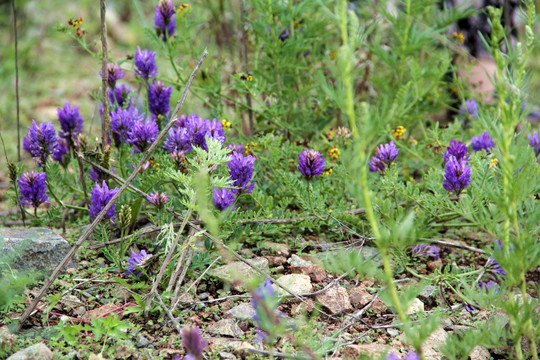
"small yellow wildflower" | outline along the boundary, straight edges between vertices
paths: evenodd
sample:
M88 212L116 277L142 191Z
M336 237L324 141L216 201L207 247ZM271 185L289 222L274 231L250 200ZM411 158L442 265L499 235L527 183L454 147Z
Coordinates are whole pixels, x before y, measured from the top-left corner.
M415 139L411 137L409 137L409 140L408 140L410 144L415 145L419 144L417 143L419 142Z
M498 161L498 159L496 158L492 158L489 164L489 168L491 168L497 165Z
M182 4L178 6L178 13L181 17L182 16L185 10L191 10L191 6L188 4Z
M246 79L248 80L246 81L251 81L249 82L253 81L253 76L252 75L248 75Z
M336 56L337 58L337 53L338 52L334 51L330 53L330 58L331 60L335 60Z
M325 135L328 140L331 141L335 138L335 130L334 128L330 128L326 134Z
M328 155L332 158L333 163L334 162L340 157L341 153L339 149L338 149L336 145L335 145L328 151Z
M464 42L464 34L461 32L455 32L452 34L452 38L460 44L463 44Z
M406 128L402 126L399 126L392 130L393 136L397 139L395 140L400 140L403 136L406 131Z
M226 129L231 128L232 124L225 119L223 119L222 122L222 128Z
M331 167L327 170L323 171L323 175L324 175L328 176L332 174L333 170L333 167Z

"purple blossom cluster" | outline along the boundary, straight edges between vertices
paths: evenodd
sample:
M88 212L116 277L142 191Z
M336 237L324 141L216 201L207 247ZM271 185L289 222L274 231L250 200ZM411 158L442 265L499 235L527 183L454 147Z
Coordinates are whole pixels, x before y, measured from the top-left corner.
M91 199L89 207L89 211L91 219L95 219L98 215L105 207L106 205L118 191L118 188L110 189L105 181L102 181L102 187L97 182L91 192ZM114 205L106 212L105 217L114 220L116 212L116 204L112 204Z
M228 163L229 171L229 178L233 181L233 186L237 187L237 189L232 190L236 193L250 193L253 191L255 183L251 182L253 177L255 157L250 155L244 156L239 153L234 153L231 155L231 159Z
M109 63L107 66L107 76L108 86L113 90L116 86L116 82L125 76L125 71L123 71L119 65L113 63ZM101 69L99 73L102 77L102 73Z
M135 122L141 122L144 118L144 114L140 114L135 107L129 107L125 109L120 107L110 112L110 125L112 136L116 146L118 147L122 144L128 142L129 138L129 132L133 129Z
M528 134L529 144L534 150L536 156L538 157L540 154L540 139L539 135L537 131L533 131L535 132L532 134Z
M382 144L378 146L375 154L368 163L370 172L375 172L384 173L387 168L389 168L394 161L397 157L400 149L396 147L393 141L390 141L390 143Z
M476 118L479 113L478 104L474 99L466 99L462 104L462 105L459 112L461 114L469 114L473 119Z
M153 254L145 252L147 250L141 250L139 254L134 251L131 252L131 256L128 260L128 266L125 273L128 275L133 275L137 277L141 277L142 273L139 269L144 267L146 261L153 257Z
M172 0L160 0L158 4L155 9L154 21L155 25L155 29L158 36L164 41L165 41L174 34L176 27L176 14L173 5Z
M157 123L153 120L147 118L144 122L139 120L133 121L131 130L129 130L128 135L127 142L133 146L136 152L140 153L145 151L154 141L157 137L159 131Z
M274 337L273 334L281 324L281 320L282 314L277 311L277 307L279 303L270 279L266 279L261 285L252 292L252 305L255 311L255 314L253 318L258 327L256 340L261 341L271 342Z
M154 205L159 208L163 207L169 200L168 195L165 193L161 193L161 194L156 191L155 193L150 192L148 197L147 198L148 201Z
M403 359L404 360L420 360L420 356L415 352L413 351L409 351L405 356ZM395 352L391 352L390 354L386 356L385 360L400 360L400 358Z
M212 138L222 143L224 143L226 139L222 125L217 119L210 120L201 118L196 114L192 114L188 116L182 115L173 128L169 132L165 141L163 148L170 153L181 151L185 153L190 152L194 146L197 146L207 150L206 138Z
M448 147L443 155L445 162L445 171L443 183L444 189L450 192L454 192L459 195L471 182L470 167L467 162L471 159L467 155L468 150L466 145L461 143L460 141L452 140L449 147Z
M143 50L138 46L134 56L135 71L135 75L143 79L147 80L158 75L155 61L155 57L156 53L147 49Z
M73 148L77 142L79 134L83 131L83 123L84 121L79 112L79 108L75 106L71 107L67 101L63 107L57 109L58 120L62 131L58 133L60 137L65 140L69 147Z
M489 154L491 149L495 147L494 141L493 140L487 131L480 136L479 137L473 136L471 140L471 146L473 150L473 151L477 152L483 150L484 150Z
M207 342L200 334L200 330L196 327L187 327L182 329L181 335L182 337L182 344L185 350L186 354L185 360L204 360L204 348L207 344Z
M491 279L488 283L481 281L479 282L478 287L479 291L483 291L486 293L493 289L495 293L498 293L498 284L496 283L492 280ZM474 316L474 311L478 310L478 305L475 301L474 305L465 302L464 305L465 310L472 316Z
M422 244L423 245L418 245L411 247L412 253L415 257L429 257L433 259L437 259L440 257L439 252L440 252L440 248L436 246L432 245L428 245Z
M212 197L213 203L217 210L223 211L230 207L234 202L236 193L231 189L224 188L220 189L214 186Z
M17 181L19 188L20 194L19 201L21 205L25 205L32 206L36 208L44 203L49 203L48 199L48 195L46 193L46 173L42 172L38 172L32 171L31 173L25 172L19 177Z
M132 106L132 99L130 96L132 90L127 86L123 84L112 89L109 89L108 96L110 104L110 109L122 108L126 108Z
M32 156L40 167L44 166L48 157L56 151L58 144L58 139L53 124L49 122L42 123L38 126L34 120L32 120L32 126L29 126L27 135L23 139L23 149L32 155Z
M325 164L325 158L321 156L321 153L312 149L307 150L303 149L302 153L298 154L298 168L302 175L308 179L320 176L324 172Z
M170 109L170 99L172 91L172 86L166 87L163 82L158 80L154 80L148 87L148 101L149 111L152 115L152 118L155 119L159 116L166 117L169 115Z

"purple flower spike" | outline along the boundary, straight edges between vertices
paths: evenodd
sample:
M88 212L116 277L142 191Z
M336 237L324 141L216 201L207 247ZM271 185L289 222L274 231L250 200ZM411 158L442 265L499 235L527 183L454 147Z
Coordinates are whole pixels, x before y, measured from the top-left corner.
M404 360L420 360L420 356L415 352L413 351L409 351L404 358Z
M540 139L539 135L537 131L533 131L535 132L531 135L532 134L528 134L529 144L534 149L536 156L540 155Z
M255 157L249 155L245 157L241 154L237 153L232 153L231 159L228 163L230 179L233 181L233 186L238 187L240 192L251 193L253 190L255 183L250 183L253 176Z
M467 113L471 115L472 118L476 118L479 112L478 108L478 104L473 98L472 100L466 99L462 105L459 112L461 114Z
M325 158L321 156L321 153L312 149L307 150L303 149L302 153L298 155L298 168L302 175L309 179L320 176L323 173L325 165Z
M476 152L483 150L486 150L487 153L490 153L490 149L494 148L495 146L493 140L490 136L488 132L484 132L480 137L477 137L473 136L471 140L471 145L472 149Z
M449 157L455 157L455 159L459 161L463 159L467 161L470 160L466 155L468 150L466 145L461 143L462 142L458 141L454 140L451 140L450 145L442 156L443 156L445 162L449 162L447 161L451 158Z
M176 26L176 14L174 10L173 4L171 0L160 0L158 4L155 9L155 17L154 15L155 28L158 35L163 41L165 41L174 34Z
M200 330L196 327L191 327L189 328L183 328L181 333L182 337L182 344L185 349L186 354L186 360L201 360L204 358L203 355L204 348L207 344L207 341L200 336Z
M135 122L140 122L144 119L144 114L139 114L137 109L135 107L131 107L126 109L118 108L110 112L110 127L112 132L112 136L116 146L119 147L122 143L127 143L128 139L128 134L133 127Z
M276 328L280 326L282 314L277 311L277 307L279 303L270 279L266 279L261 285L252 292L252 305L256 313L253 319L257 324L258 327L257 332L257 341L271 341L274 336L272 333Z
M231 150L234 153L242 153L244 148L245 147L241 144L238 144L230 143L226 145L227 149Z
M466 188L470 184L471 180L470 167L465 160L460 160L458 161L455 157L451 156L449 160L447 161L443 183L443 188L450 192L454 192L458 194Z
M487 261L485 266L486 270L490 271L497 275L504 276L506 275L506 273L495 259L491 257L489 257Z
M28 133L23 139L23 149L32 155L40 167L43 167L48 157L54 153L58 145L58 139L53 124L49 122L43 123L38 126L34 120L32 120L32 126L28 127Z
M116 87L116 83L117 81L125 76L125 72L121 69L119 65L113 63L109 63L107 66L107 76L108 84L111 89L113 89ZM102 72L100 71L99 73L101 77L102 76Z
M128 138L127 142L133 145L137 153L144 152L148 147L156 138L159 130L156 122L147 118L145 122L139 121L134 121L132 129L128 133Z
M225 188L219 189L216 187L214 187L212 196L214 205L218 210L222 211L230 207L234 203L235 193L230 189Z
M67 160L65 163L64 161L69 149L67 143L63 140L59 140L57 146L52 155L53 159L63 165L67 163Z
M369 163L368 162L370 172L378 172L383 173L393 162L397 157L400 149L396 147L392 140L389 144L382 144L377 147L376 153L371 159Z
M181 151L188 152L192 150L191 141L191 135L188 129L183 127L172 127L169 131L166 139L164 143L163 148L170 153L177 152Z
M95 219L100 212L104 209L106 205L111 199L118 191L118 188L110 189L108 188L107 184L104 180L101 187L97 182L91 192L91 202L89 206L89 211L91 219ZM116 204L113 205L107 212L105 216L106 217L113 220L115 219L116 209Z
M432 245L417 245L412 247L412 254L417 257L430 257L434 259L438 259L440 257L439 252L440 252L440 248L436 246Z
M133 251L131 252L131 256L128 260L129 265L128 266L125 273L128 275L133 275L137 277L142 277L142 272L136 268L143 268L146 261L153 257L153 254L149 253L148 254L145 250L141 250L139 254Z
M368 164L370 173L371 172L378 172L383 173L386 169L386 164L376 156L373 156L369 162Z
M170 99L172 91L172 86L165 87L163 82L154 80L152 84L148 88L148 100L149 110L152 115L154 119L159 115L167 117L170 111Z
M73 146L76 144L78 136L82 132L83 128L83 123L84 121L79 112L79 108L75 106L71 108L70 104L66 102L63 108L57 108L58 119L60 126L62 130L59 134L60 137L66 140L69 146Z
M392 352L386 356L385 360L400 360L398 356L395 352Z
M157 192L153 192L155 193L150 192L148 197L147 198L148 201L157 207L160 208L167 203L169 199L166 193L162 193L160 194Z
M46 195L46 173L37 173L33 170L31 173L25 172L19 177L17 181L19 188L20 192L20 196L19 201L21 205L30 205L36 208L43 203L49 203L48 199L48 195Z
M144 79L148 79L157 76L158 73L155 61L155 52L146 49L141 51L140 47L138 45L134 58L134 63L136 67L135 71L135 75L140 77Z
M126 108L132 106L132 99L130 98L128 103L129 96L132 90L126 85L123 84L113 89L109 89L108 95L110 103L110 109L121 108Z

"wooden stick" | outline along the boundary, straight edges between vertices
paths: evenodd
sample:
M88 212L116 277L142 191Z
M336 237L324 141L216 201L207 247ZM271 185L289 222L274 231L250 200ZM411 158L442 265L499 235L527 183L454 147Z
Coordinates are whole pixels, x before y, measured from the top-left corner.
M208 53L205 49L191 75L187 83L181 98L179 101L172 120L167 125L159 134L155 140L144 154L143 157L134 171L121 187L118 192L114 195L97 216L77 242L74 245L70 251L55 269L34 300L27 308L19 320L16 327L16 331L19 331L34 309L63 269L71 260L82 243L88 239L94 230L104 217L108 210L114 205L116 201L138 174L152 153L171 128L175 125L177 113L182 106L186 98L193 81Z

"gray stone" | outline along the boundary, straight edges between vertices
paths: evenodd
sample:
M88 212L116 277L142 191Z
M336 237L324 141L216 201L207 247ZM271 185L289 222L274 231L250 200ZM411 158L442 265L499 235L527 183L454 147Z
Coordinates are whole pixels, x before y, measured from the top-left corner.
M290 251L287 245L286 244L278 243L267 241L266 241L261 244L263 248L266 248L271 250L275 254L287 257L290 255Z
M443 356L439 349L446 341L448 337L448 333L442 328L439 328L433 332L426 340L422 346L422 351L426 359L430 359L437 360L443 359Z
M388 328L387 331L388 335L393 336L391 337L396 337L400 335L400 331L398 329L394 328Z
M49 360L53 359L53 353L46 345L42 343L38 343L20 351L10 356L7 360Z
M348 311L353 309L353 308L349 299L349 296L345 288L341 287L332 287L325 292L321 294L316 296L316 300L329 310L331 314L337 314Z
M136 337L136 346L139 348L148 347L152 342L153 341L147 338L147 337L140 333L138 333Z
M225 315L232 317L234 319L244 321L252 321L253 318L256 314L255 310L251 304L252 303L242 303L232 308L225 313Z
M13 262L9 264L13 268L23 270L32 270L40 272L45 275L53 271L65 256L71 249L67 241L53 230L45 228L0 228L0 250L4 254L13 255ZM67 267L75 267L77 263L73 260Z
M288 274L290 275L285 275L279 278L277 282L295 294L300 294L311 293L313 289L309 275L299 274ZM288 295L290 294L283 289L273 284L273 288L276 290L279 295Z
M476 346L472 351L470 354L470 360L488 360L492 357L491 356L490 352L485 348L480 346Z
M233 360L238 358L233 354L228 352L227 352L218 352L220 359L229 359Z
M234 337L236 338L244 335L244 333L232 319L223 319L212 324L207 327L207 332L214 335L218 335Z
M307 267L315 265L309 261L307 261L294 254L286 261L291 265L289 266L298 267Z
M418 295L418 297L425 305L432 306L436 304L436 293L437 287L431 285L427 285Z
M414 298L409 304L407 311L408 314L413 314L419 312L423 312L424 310L424 303L420 300L418 298Z
M233 284L233 288L240 291L244 290L243 285L253 280L259 276L258 272L243 262L237 261L218 267L209 274L224 282ZM270 272L268 260L265 258L260 257L254 259L246 260L256 268L266 273Z
M350 301L352 305L358 307L362 307L366 305L370 302L372 301L373 297L363 286L359 286L350 290L349 295Z
M12 347L15 343L17 339L17 335L11 333L7 326L4 326L0 328L0 348L8 348Z

